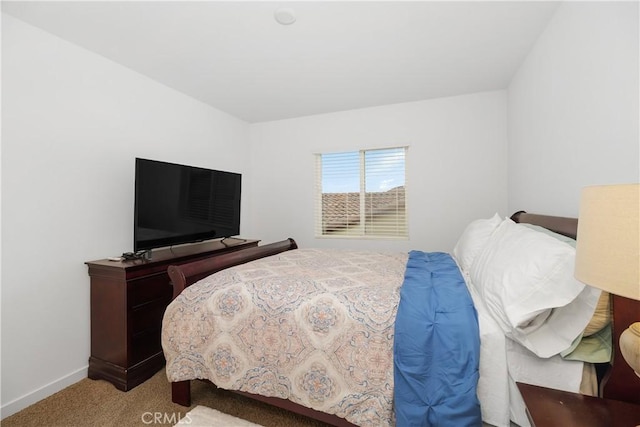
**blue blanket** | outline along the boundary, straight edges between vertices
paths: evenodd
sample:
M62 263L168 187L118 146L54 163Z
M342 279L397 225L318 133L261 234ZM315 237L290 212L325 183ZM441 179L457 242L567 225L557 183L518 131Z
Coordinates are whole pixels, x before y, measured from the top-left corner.
M482 426L480 406L476 393L479 370L479 359L480 343L477 315L470 295L456 263L449 254L412 251L409 256L395 324L394 349L394 403L397 426Z

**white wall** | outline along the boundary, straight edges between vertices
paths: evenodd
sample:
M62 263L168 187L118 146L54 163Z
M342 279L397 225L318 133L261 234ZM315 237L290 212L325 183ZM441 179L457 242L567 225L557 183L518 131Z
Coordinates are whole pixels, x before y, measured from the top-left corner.
M6 416L85 376L90 349L89 300L89 280L84 262L132 250L134 160L135 156L242 172L248 180L248 127L245 123L107 60L3 14L2 27L2 379L2 417ZM248 200L243 200L243 207L248 210Z
M503 90L462 96L327 114L251 125L251 170L254 177L251 196L254 209L250 214L249 236L271 241L293 236L301 247L337 247L394 249L451 250L464 226L472 219L489 216L496 212L506 215L507 191L506 94ZM407 164L408 208L410 241L401 241L315 239L314 234L314 153L386 147L409 145Z
M529 211L575 217L578 213L580 189L587 185L640 182L639 103L639 65L638 2L566 2L561 5L512 81L508 90L509 180L509 209L524 209Z

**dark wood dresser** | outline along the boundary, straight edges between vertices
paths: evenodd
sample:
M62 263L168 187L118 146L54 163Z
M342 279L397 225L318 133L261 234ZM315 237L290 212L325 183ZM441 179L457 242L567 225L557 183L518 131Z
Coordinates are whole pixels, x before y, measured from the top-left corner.
M206 242L158 250L154 250L150 260L113 261L106 259L87 262L90 279L91 331L91 352L88 371L89 378L107 380L120 390L127 391L154 375L165 363L161 345L161 327L163 314L172 297L173 289L167 274L167 267L257 246L259 240L244 240L229 238L223 244L219 241Z

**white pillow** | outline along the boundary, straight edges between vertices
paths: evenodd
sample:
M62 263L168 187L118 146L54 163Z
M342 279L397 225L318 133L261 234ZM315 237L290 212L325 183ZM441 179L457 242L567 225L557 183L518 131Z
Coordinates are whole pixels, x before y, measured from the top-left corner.
M492 218L486 219L479 219L472 222L466 227L453 250L453 255L461 269L467 273L471 267L474 260L487 243L491 235L501 223L501 219L497 213Z
M573 341L584 329L593 314L600 292L574 279L575 248L550 236L517 224L506 218L490 237L485 247L476 258L470 270L471 280L479 289L486 306L507 336L519 342L540 357L549 357L569 347Z

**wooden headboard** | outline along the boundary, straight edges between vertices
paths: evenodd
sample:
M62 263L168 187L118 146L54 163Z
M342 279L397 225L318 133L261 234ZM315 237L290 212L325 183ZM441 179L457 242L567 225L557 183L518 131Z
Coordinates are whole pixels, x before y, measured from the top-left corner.
M520 211L513 214L511 218L514 222L531 224L540 226L562 235L576 239L577 233L577 228L578 220L575 218L571 218L531 214L524 211Z
M600 385L600 396L608 398L640 404L640 379L622 357L619 348L619 339L622 332L633 323L640 320L640 302L612 294L612 329L613 351L611 367ZM578 220L574 218L570 218L530 214L522 210L510 216L514 222L538 225L560 234L576 239Z

